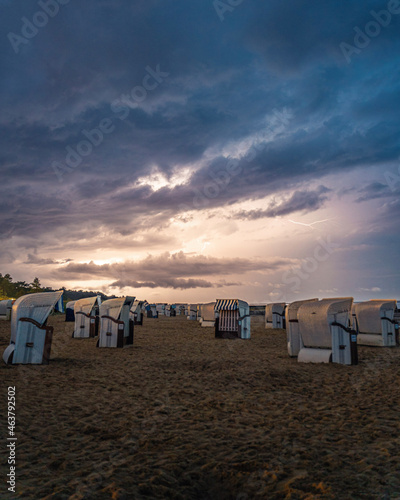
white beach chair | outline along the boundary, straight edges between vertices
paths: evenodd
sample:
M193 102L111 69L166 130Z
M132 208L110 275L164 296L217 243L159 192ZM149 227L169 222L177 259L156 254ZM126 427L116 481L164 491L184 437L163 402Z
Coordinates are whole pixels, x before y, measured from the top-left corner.
M10 299L5 299L0 301L0 320L5 320L9 321L11 320L12 302L14 302Z
M47 326L46 324L48 317L52 310L63 295L63 290L53 292L44 292L25 295L17 299L13 305L11 323L11 337L10 344L3 353L3 360L8 364L48 364L50 355L53 331L53 327Z
M99 308L101 304L101 300L100 296L92 296L94 297L85 298L77 300L74 305L75 326L72 336L74 338L91 338L98 335L99 319Z
M188 304L188 310L187 319L190 320L196 320L197 318L197 304Z
M358 332L357 340L358 344L363 345L387 347L392 347L396 346L396 326L398 324L395 318L395 312L397 308L397 304L396 300L371 300L369 301L354 304L352 313L353 315L353 326Z
M203 304L202 307L201 311L202 315L200 322L201 326L204 327L214 327L215 325L215 302L209 302L211 303Z
M339 298L335 299L324 299L320 301L315 301L307 302L301 305L298 310L298 323L300 335L300 348L297 361L301 362L326 363L330 362L349 365L358 363L357 354L357 336L355 331L349 328L349 317L351 313L353 298Z
M230 339L235 338L246 339L250 339L250 309L248 303L237 299L218 299L215 304L215 338L226 338Z
M123 297L121 298L110 299L103 302L100 307L100 332L99 336L98 347L108 347L121 348L127 345L133 344L134 328L133 320L130 317L130 310L135 299L134 297Z
M285 312L287 339L288 352L289 356L293 357L297 357L300 349L300 337L298 317L298 310L300 306L307 302L314 302L319 300L315 298L311 299L293 302L287 305Z
M146 306L147 318L151 318L154 319L158 318L158 313L155 304L149 304Z
M134 325L138 325L142 326L143 324L143 311L145 302L143 301L135 300L130 311L131 315L131 319L133 319Z
M270 329L270 328L277 329L275 328L286 329L285 314L286 303L272 303L266 305L265 310L265 328Z

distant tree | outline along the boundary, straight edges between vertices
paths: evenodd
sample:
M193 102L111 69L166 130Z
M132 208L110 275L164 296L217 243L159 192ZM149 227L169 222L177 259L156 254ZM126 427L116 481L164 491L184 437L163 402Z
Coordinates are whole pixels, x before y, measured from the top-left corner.
M40 292L42 289L39 279L40 278L35 277L32 283L31 284L31 288L32 292Z

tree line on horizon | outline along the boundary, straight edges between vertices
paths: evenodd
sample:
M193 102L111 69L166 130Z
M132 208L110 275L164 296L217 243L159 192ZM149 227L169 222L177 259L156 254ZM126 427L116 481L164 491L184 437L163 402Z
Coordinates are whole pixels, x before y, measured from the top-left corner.
M49 287L42 286L38 277L35 277L31 284L24 281L13 281L11 275L7 273L3 276L0 272L0 300L7 299L16 299L26 294L42 292L49 292L56 291ZM78 290L68 290L64 287L59 288L64 290L64 302L76 300L83 298L90 297L94 295L100 295L102 300L103 301L116 296L108 296L101 292Z

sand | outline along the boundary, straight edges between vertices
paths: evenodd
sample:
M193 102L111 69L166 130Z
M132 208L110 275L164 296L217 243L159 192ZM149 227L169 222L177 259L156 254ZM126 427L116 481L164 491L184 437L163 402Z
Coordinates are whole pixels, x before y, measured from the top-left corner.
M359 347L359 366L301 364L287 356L285 331L263 329L263 318L252 317L252 340L215 340L213 331L183 317L152 319L144 318L144 326L136 326L134 346L123 349L96 349L96 339L71 339L73 324L63 322L63 316L54 316L48 321L55 328L50 365L43 366L1 366L1 404L5 406L8 385L17 386L17 499L210 499L214 500L289 499L400 499L400 376L400 349ZM2 353L10 339L10 322L0 321L0 348ZM6 420L1 417L1 436L6 434ZM8 498L2 481L0 498ZM2 460L2 479L8 470Z

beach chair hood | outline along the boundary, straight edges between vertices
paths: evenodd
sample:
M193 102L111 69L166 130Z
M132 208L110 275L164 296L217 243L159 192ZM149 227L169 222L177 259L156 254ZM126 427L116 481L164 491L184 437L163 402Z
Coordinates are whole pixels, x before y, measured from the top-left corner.
M41 325L44 324L53 308L63 295L63 290L53 292L44 292L25 295L17 299L13 305L12 309L11 330L11 342L15 343L18 323L21 318L29 318L34 320Z

